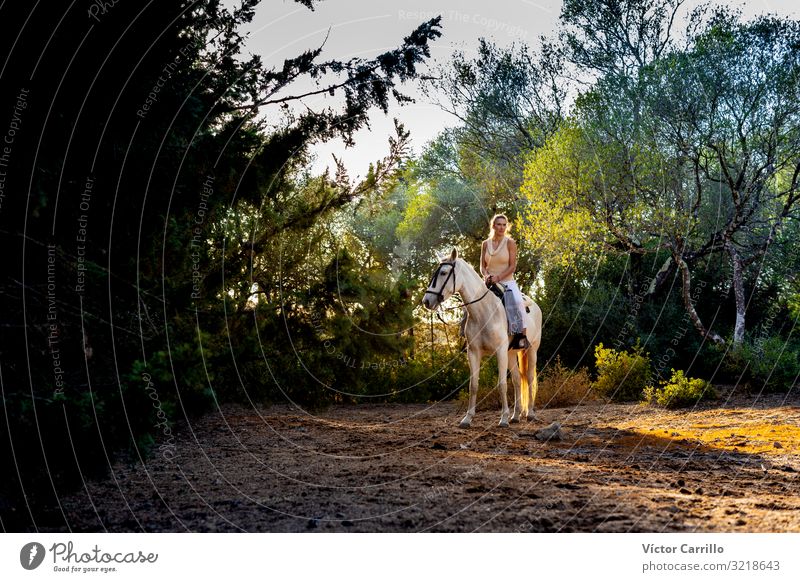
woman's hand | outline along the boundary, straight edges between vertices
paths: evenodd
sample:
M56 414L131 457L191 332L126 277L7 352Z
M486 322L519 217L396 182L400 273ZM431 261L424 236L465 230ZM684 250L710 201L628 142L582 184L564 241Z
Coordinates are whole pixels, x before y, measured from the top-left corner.
M489 285L493 283L494 281L494 277L492 276L494 275L488 274L484 277L484 281L486 285Z

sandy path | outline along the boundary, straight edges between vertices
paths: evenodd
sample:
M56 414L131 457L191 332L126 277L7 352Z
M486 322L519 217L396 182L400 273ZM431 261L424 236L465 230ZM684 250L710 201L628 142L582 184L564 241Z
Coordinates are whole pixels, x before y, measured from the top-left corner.
M634 405L591 404L573 408L540 411L538 422L500 429L496 412L479 412L471 430L459 429L457 404L337 406L315 416L280 406L256 410L232 406L178 429L177 457L171 462L156 456L145 465L117 464L116 478L94 483L63 502L73 529L77 531L447 531L609 532L712 531L775 532L800 531L800 408L797 401L783 402L783 397L769 397L754 407L751 400L690 412L670 412ZM535 430L555 420L563 424L564 441L543 443L532 437Z

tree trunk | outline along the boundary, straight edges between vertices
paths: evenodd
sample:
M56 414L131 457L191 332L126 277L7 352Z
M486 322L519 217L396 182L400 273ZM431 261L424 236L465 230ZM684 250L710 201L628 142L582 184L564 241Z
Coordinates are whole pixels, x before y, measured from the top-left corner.
M694 307L694 301L691 295L691 275L689 267L682 257L676 257L675 261L682 274L682 295L685 308L695 327L704 338L708 338L718 344L724 343L723 338L716 333L706 329L701 320Z
M745 319L746 303L744 289L743 263L741 258L732 241L728 240L726 243L726 249L731 259L733 274L732 286L734 291L736 315L733 338L733 345L737 346L741 345L744 339L745 329Z
M670 275L674 267L675 263L672 257L669 257L664 263L655 276L651 280L649 287L647 291L647 295L653 296L658 292Z

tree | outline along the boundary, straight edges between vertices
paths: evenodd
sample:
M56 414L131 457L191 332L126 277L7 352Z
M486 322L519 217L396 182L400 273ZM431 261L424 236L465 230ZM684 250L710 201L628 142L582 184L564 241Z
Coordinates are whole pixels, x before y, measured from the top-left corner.
M426 253L423 262L429 265L431 249L441 252L455 244L461 245L466 258L477 265L481 240L485 238L489 220L496 212L506 212L519 226L524 216L524 204L519 195L525 156L544 142L560 121L565 95L559 74L561 64L556 53L547 44L536 54L526 45L504 48L480 38L476 57L469 57L462 52L456 53L451 62L438 68L437 75L425 86L429 97L459 121L458 126L446 130L430 143L409 170L409 201L403 222L399 226L399 232L405 243ZM530 284L535 276L537 258L523 246L518 257L518 276L523 284Z
M599 77L612 78L636 82L640 71L649 64L660 59L675 48L674 25L685 0L564 0L560 18L563 28L560 34L561 48L566 59L580 71L593 72ZM584 83L592 80L584 77L580 81ZM701 11L692 16L696 20Z
M650 99L655 122L667 129L659 136L687 161L693 178L688 187L695 190L697 210L701 203L716 203L719 219L700 245L684 254L691 260L717 252L724 252L730 260L736 312L733 340L738 346L744 340L747 299L745 295L745 271L762 259L786 221L797 217L798 185L800 162L800 23L774 17L760 17L749 23L741 23L734 14L720 10L713 15L706 29L694 39L692 49L657 63L652 70Z
M469 58L462 52L455 53L451 63L439 68L437 77L428 85L429 94L445 112L456 117L461 123L449 136L457 145L460 169L492 198L515 199L521 181L524 154L540 146L562 118L565 92L560 76L562 62L550 45L544 43L538 55L525 45L503 49L484 39L479 39L477 57Z
M0 508L19 506L25 494L36 508L57 503L62 487L72 487L82 472L108 465L104 450L127 448L140 457L163 436L154 427L152 402L142 387L144 377L153 379L170 422L193 415L218 397L243 398L266 377L262 338L279 343L285 317L301 333L313 334L297 296L283 303L268 261L282 237L303 241L317 240L319 222L394 176L408 138L399 134L369 181L354 184L342 170L332 177L307 175L309 145L339 136L349 143L375 107L384 111L406 100L400 84L416 77L440 31L438 18L421 24L395 47L371 58L322 60L319 46L270 69L256 56L243 56L242 26L252 19L258 0L244 0L235 7L217 0L167 0L152 4L116 3L95 20L74 3L60 2L46 10L19 2L0 5L1 20L16 34L5 38L2 111L16 116L14 154L3 161L4 194L0 216L0 241L9 255L2 283L2 373L8 425L0 429L0 465L10 467L14 458L21 459L22 481L0 483ZM287 278L297 280L306 267L318 279L325 278L325 266L310 265L304 248L292 247ZM331 105L319 111L292 107L308 94L332 94ZM301 78L311 79L315 89L292 92ZM265 308L254 324L255 296ZM287 376L296 372L297 362L287 361ZM34 525L39 517L36 509L28 518ZM394 300L400 296L393 288L386 294Z
M667 250L670 255L652 281L648 294L655 294L675 270L679 271L685 308L700 335L721 343L721 335L705 327L692 302L692 269L716 254L725 253L730 260L737 313L732 337L736 345L744 340L746 300L744 289L745 270L762 258L787 220L793 218L797 201L798 117L797 23L764 16L749 24L724 11L717 11L703 26L697 19L684 51L668 38L679 2L659 2L649 8L643 2L565 3L566 20L579 29L566 33L565 44L572 61L593 67L602 77L577 99L573 121L560 129L545 146L530 157L523 191L531 201L531 235L565 258L598 246L635 257ZM596 26L609 19L618 21L616 25ZM580 37L589 45L578 47Z

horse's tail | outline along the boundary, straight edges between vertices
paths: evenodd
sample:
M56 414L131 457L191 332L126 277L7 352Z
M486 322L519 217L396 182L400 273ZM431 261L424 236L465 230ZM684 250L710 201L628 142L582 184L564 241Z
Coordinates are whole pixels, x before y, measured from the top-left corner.
M518 366L520 375L521 395L521 411L528 411L529 388L528 381L528 373L527 373L529 364L528 351L526 348L517 352L518 362Z

